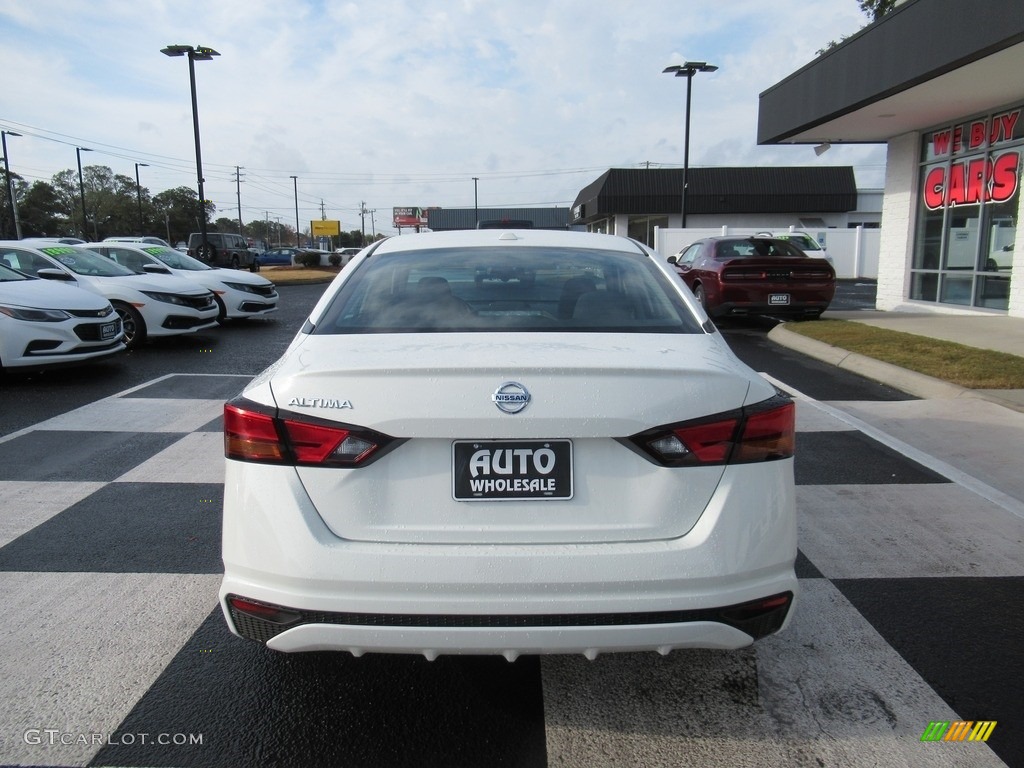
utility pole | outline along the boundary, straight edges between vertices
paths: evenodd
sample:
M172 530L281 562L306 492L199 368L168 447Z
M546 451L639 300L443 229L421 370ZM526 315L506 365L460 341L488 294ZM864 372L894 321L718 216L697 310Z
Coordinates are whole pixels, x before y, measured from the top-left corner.
M361 201L360 206L361 230L361 246L364 247L366 246L365 230L365 215L367 212L366 205L365 201Z
M372 239L376 240L375 225L375 216L374 216L376 209L371 209L369 212L371 216L371 227Z
M238 207L238 216L239 232L240 236L244 236L240 195L240 185L241 177L240 173L241 167L236 165L236 192Z

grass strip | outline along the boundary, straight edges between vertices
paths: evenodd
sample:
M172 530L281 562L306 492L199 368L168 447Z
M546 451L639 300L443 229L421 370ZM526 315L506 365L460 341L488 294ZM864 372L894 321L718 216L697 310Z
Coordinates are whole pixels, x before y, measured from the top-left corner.
M837 347L971 389L1024 389L1024 357L966 346L952 342L876 327L853 321L825 319L813 322L787 323L787 330Z

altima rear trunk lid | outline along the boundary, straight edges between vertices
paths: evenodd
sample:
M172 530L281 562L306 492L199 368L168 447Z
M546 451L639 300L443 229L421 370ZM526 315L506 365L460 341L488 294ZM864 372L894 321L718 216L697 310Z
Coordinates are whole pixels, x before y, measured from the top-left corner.
M729 411L772 395L772 388L738 362L717 337L700 334L631 335L575 334L510 334L499 340L472 334L310 336L294 347L273 373L273 399L282 411L375 430L407 441L374 463L353 469L299 467L296 471L318 513L338 537L357 541L490 544L631 541L673 538L685 534L703 513L723 476L723 466L660 467L615 440L657 426ZM546 478L557 453L559 493L522 499L476 483L477 497L455 482L456 463L474 455L475 480L528 483ZM529 400L516 414L499 409L499 392L510 393L507 411ZM256 385L248 396L266 395L265 385Z

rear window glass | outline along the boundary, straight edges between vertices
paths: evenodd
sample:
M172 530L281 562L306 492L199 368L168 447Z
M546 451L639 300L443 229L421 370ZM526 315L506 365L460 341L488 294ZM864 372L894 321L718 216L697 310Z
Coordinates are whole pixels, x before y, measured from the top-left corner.
M797 258L806 257L805 253L788 242L780 239L756 238L719 241L715 247L715 258L721 260L740 258L766 257L768 258L793 257Z
M362 262L332 301L313 333L497 332L547 332L551 331L665 333L704 333L671 282L641 253L515 247L507 248L486 247L431 250L375 255Z

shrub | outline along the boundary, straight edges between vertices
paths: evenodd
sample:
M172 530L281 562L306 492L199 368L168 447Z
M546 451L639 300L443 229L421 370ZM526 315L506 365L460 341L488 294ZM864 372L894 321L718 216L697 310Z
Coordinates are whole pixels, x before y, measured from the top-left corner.
M329 264L334 267L340 266L341 262L341 255L336 253L331 253L328 258Z
M296 255L295 260L298 265L306 267L315 267L320 266L320 254L313 252L303 252Z

